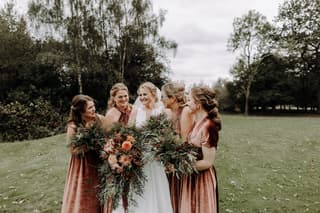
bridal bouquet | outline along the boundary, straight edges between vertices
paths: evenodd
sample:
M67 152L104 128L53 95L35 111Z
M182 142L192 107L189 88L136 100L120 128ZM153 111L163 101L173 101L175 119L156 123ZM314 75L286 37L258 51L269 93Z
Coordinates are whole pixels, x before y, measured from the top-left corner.
M132 205L136 204L133 198L134 193L142 196L144 184L146 180L142 168L144 164L143 157L144 147L140 139L138 131L134 128L119 126L115 126L112 130L107 133L104 145L100 155L104 162L100 169L101 181L100 188L101 186L100 201L109 203L111 198L112 207L113 209L117 208L122 197L122 204L124 209L127 210Z
M161 115L155 117L151 117L146 124L143 129L143 135L144 139L149 146L148 158L153 158L160 161L166 168L168 173L173 172L176 177L179 178L183 175L189 175L195 172L197 172L194 167L193 167L197 159L199 148L191 145L187 143L183 143L181 139L174 129L172 122L168 120L164 114L159 114Z
M97 124L93 124L90 128L86 128L82 126L78 126L75 131L75 133L72 137L68 145L71 149L72 154L74 154L80 157L84 155L87 152L92 150L96 151L100 149L100 147L104 140L104 135L103 131Z

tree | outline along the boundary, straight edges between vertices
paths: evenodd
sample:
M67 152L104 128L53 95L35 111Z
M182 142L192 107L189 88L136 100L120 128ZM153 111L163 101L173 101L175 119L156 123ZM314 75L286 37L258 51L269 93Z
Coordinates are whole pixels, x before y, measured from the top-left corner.
M79 93L83 92L83 88L88 88L88 81L82 77L84 75L94 77L94 72L99 76L108 77L98 84L102 85L104 83L108 84L105 88L110 88L113 83L118 82L130 83L135 86L143 81L148 77L157 76L156 80L164 81L167 70L165 51L169 49L174 49L178 46L175 42L167 40L158 33L164 19L164 14L162 13L158 16L153 14L151 1L147 0L97 0L93 1L81 0L34 0L29 7L29 12L30 16L39 21L40 26L50 25L54 26L55 32L59 33L67 46L66 61L68 68L76 73L79 86ZM98 74L98 72L104 72L108 74ZM133 78L134 75L135 82L130 82Z
M144 74L149 75L166 74L167 70L166 51L171 49L176 50L177 44L173 41L167 40L159 34L159 30L164 21L164 12L160 10L160 14L157 16L153 13L151 0L114 0L113 1L105 2L100 6L101 22L106 29L103 37L106 48L106 58L110 60L112 65L111 69L115 70L114 75L115 82L121 81L122 82L132 79L127 77L141 76L141 80L145 79Z
M308 79L312 78L316 85L315 94L317 101L317 110L320 114L320 39L319 41L320 33L320 0L289 0L284 2L280 9L276 20L278 28L277 29L277 36L275 38L284 53L295 60L295 66L291 71L296 73L300 78L303 83Z
M245 115L248 115L249 99L251 86L256 74L256 70L257 66L252 63L259 64L257 63L264 53L268 52L268 34L272 29L272 27L267 20L265 16L261 15L260 13L253 10L250 10L247 14L239 18L235 18L233 24L233 31L228 42L228 49L234 52L238 50L240 52L240 56L237 63L231 73L233 74L236 79L241 80L243 92L245 97Z
M19 76L20 76L26 73L32 68L33 64L32 62L35 57L35 54L33 50L33 43L31 38L27 30L25 20L22 18L17 16L12 3L8 3L5 8L1 10L0 15L0 39L1 43L0 48L0 71L1 75L0 82L0 102L4 102L8 97L8 93L15 89L19 84Z
M219 109L222 111L233 111L235 107L235 103L233 99L231 98L229 89L228 88L228 84L231 84L231 82L226 79L223 79L219 78L215 83L213 87L217 94L217 98L219 105Z
M261 107L263 111L268 107L272 107L275 111L275 107L279 105L289 105L293 104L294 97L292 85L290 84L290 80L291 73L286 72L286 68L290 65L287 59L278 55L271 54L264 57L260 64L259 68L257 69L257 73L256 78L252 85L252 90L250 100L251 106L255 106L257 109Z
M95 62L88 59L92 59L95 54L100 51L100 46L102 42L98 29L96 29L95 6L96 8L95 1L75 0L47 0L49 1L34 0L29 5L29 16L32 21L36 21L37 23L36 27L43 30L45 26L53 28L54 33L63 38L67 46L66 51L70 54L66 54L66 64L76 73L78 84L79 93L83 93L82 73L89 69L91 65Z

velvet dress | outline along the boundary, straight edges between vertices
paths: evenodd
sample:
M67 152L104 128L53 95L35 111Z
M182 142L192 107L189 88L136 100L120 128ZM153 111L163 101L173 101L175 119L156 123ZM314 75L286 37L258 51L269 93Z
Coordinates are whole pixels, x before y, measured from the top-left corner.
M183 176L181 180L180 200L178 212L183 213L214 213L219 212L218 207L218 197L217 182L216 173L214 167L210 167L209 169L203 170L196 174L188 176ZM188 142L193 145L199 148L198 154L198 159L201 160L202 158L201 146L212 147L217 147L218 137L218 130L212 120L204 119L195 126L189 135Z
M174 173L167 174L169 185L171 200L173 211L174 213L178 213L179 211L180 201L181 187L181 183L180 179L177 178ZM183 107L178 108L177 117L173 122L175 128L177 133L180 135L181 131L181 126L180 124Z
M133 108L131 104L130 103L126 109L122 111L116 107L115 108L121 113L119 117L118 122L119 124L127 126L129 118L132 110ZM103 213L112 213L112 199L109 199L105 201L103 209Z
M98 197L99 189L99 176L97 168L100 163L98 151L86 151L82 157L74 153L75 149L71 147L71 152L65 186L62 206L61 213L97 213L102 212L102 208Z

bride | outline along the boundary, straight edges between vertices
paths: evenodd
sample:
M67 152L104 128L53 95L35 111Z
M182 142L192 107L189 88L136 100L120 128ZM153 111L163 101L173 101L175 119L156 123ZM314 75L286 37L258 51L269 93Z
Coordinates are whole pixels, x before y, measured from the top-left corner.
M167 178L165 172L164 167L157 161L153 161L151 162L147 162L143 169L145 173L147 180L145 184L144 192L142 196L136 196L137 206L133 206L130 212L139 213L172 213L172 207L170 197L169 186ZM129 118L128 125L134 125L137 127L141 127L151 116L155 116L160 114L163 110L163 106L160 101L161 94L159 90L155 85L150 82L145 82L139 86L138 93L139 96L136 102ZM112 212L123 213L124 211L120 207Z

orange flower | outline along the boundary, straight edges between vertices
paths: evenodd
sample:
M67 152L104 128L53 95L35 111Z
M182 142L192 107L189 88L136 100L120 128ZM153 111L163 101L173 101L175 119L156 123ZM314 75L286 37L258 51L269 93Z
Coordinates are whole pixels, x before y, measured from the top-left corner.
M135 142L135 140L133 136L129 135L128 134L126 140L130 142Z
M132 145L130 141L124 141L122 144L121 148L125 151L129 151L131 149Z
M125 167L126 166L130 165L132 160L132 158L130 156L126 155L121 155L119 161L122 165L123 166Z

